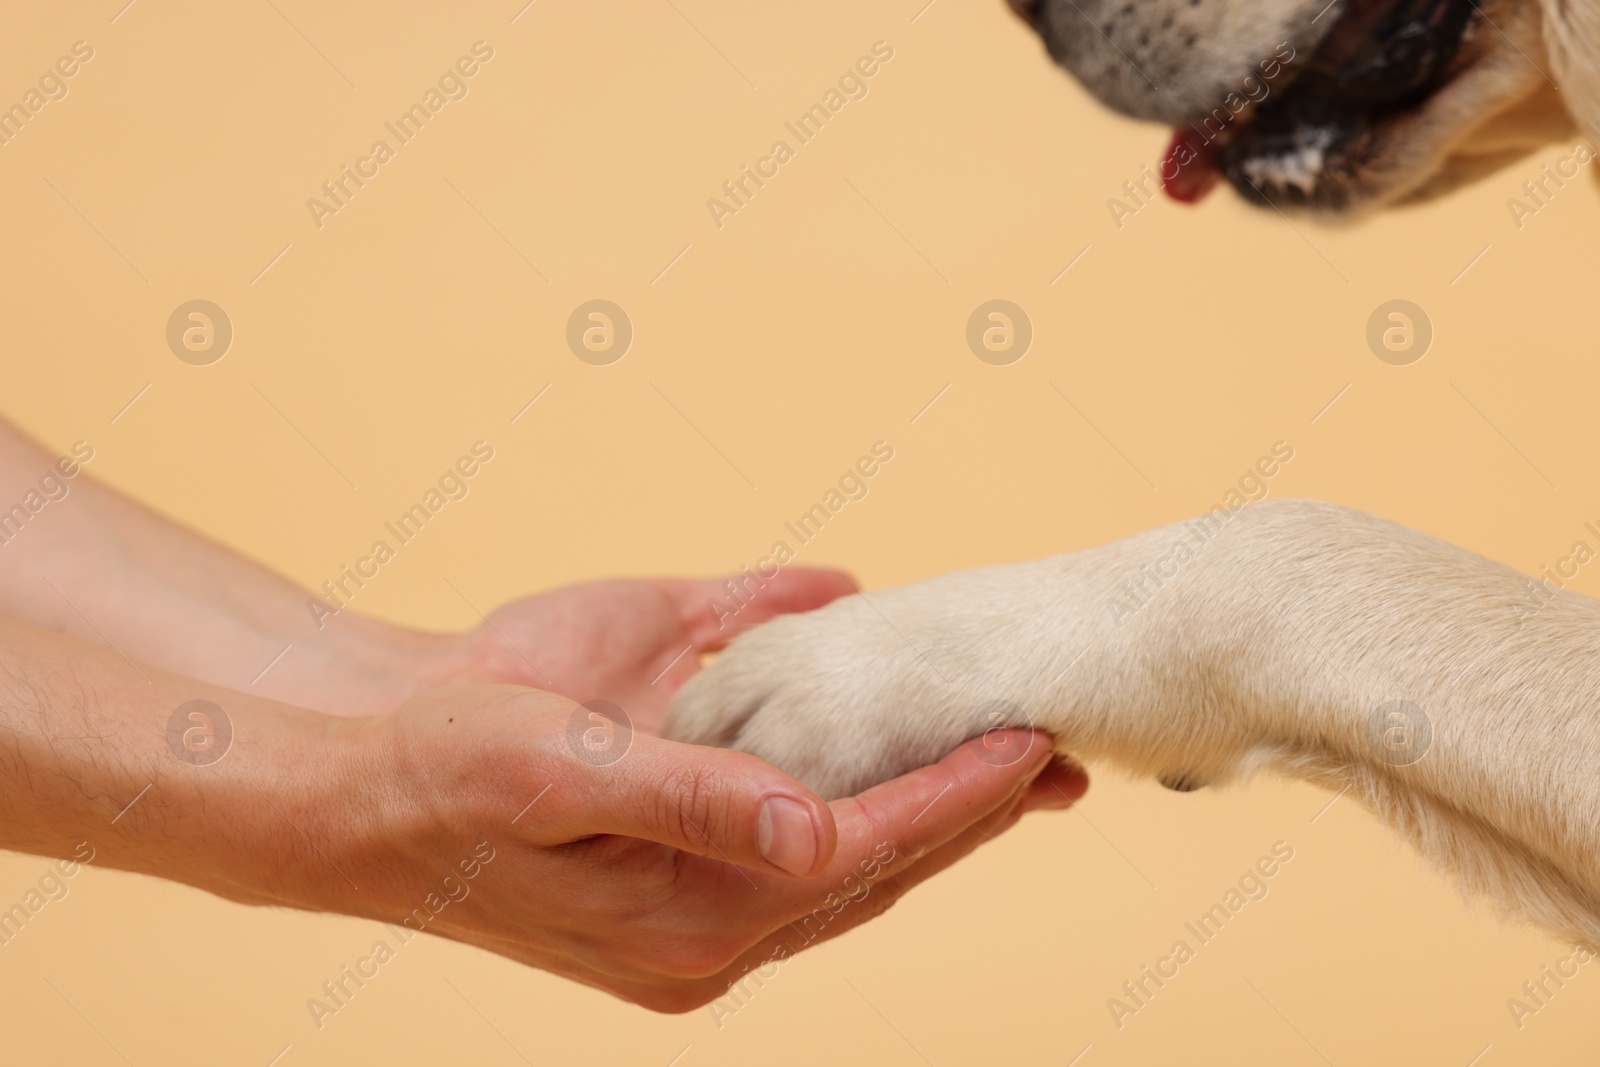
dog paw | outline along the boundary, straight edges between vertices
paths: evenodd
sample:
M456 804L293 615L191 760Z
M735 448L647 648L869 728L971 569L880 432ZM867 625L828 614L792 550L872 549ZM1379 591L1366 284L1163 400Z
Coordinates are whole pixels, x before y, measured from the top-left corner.
M813 612L777 618L741 636L678 693L663 734L673 740L744 750L781 767L829 800L848 795L938 760L968 738L1033 723L1024 695L1009 690L990 653L998 637L955 611L962 598L932 593L923 585L844 598ZM996 764L1014 763L1027 753L998 737L984 750Z

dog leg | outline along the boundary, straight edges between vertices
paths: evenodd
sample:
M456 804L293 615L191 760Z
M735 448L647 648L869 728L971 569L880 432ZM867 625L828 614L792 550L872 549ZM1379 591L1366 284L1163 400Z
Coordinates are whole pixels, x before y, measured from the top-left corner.
M1264 766L1335 788L1347 787L1474 891L1485 892L1570 935L1600 942L1600 865L1595 864L1600 801L1600 602L1535 585L1513 570L1404 527L1330 504L1286 501L1245 506L1054 559L951 574L903 587L844 599L812 613L781 617L741 637L678 695L667 736L749 751L785 769L833 799L938 759L962 740L998 726L1038 726L1081 760L1104 760L1183 788L1217 784Z

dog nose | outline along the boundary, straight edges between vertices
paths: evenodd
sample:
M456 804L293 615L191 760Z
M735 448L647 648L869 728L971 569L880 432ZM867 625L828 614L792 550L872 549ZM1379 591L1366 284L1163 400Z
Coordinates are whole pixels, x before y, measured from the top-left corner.
M1017 16L1030 24L1034 23L1038 0L1008 0L1009 5Z

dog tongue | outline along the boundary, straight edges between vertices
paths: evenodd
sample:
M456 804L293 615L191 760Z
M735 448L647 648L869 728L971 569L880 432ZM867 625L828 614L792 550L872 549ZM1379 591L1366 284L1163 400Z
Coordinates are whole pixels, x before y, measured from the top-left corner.
M1162 163L1161 171L1164 191L1175 200L1185 203L1197 203L1215 184L1219 175L1212 161L1209 145L1204 142L1190 128L1182 128L1175 132Z

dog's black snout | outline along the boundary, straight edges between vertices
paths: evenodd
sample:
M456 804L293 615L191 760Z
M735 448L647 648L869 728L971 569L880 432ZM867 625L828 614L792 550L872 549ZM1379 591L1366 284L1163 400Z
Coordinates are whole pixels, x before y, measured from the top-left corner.
M1039 0L1006 0L1016 15L1031 25L1035 22Z

